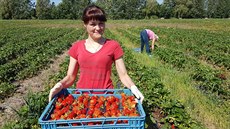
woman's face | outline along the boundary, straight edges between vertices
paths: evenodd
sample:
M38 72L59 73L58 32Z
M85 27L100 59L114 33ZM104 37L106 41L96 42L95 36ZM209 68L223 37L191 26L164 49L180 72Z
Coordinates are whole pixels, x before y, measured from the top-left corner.
M96 20L91 20L86 24L83 25L87 28L86 29L88 34L93 40L97 40L96 41L101 39L105 29L105 22Z

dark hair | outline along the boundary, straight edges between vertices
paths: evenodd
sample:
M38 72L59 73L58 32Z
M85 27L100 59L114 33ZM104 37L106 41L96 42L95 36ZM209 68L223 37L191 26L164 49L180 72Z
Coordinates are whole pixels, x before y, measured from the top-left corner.
M82 21L84 21L85 25L86 24L91 20L97 20L105 22L107 21L104 10L98 6L94 5L90 5L86 7L83 12Z

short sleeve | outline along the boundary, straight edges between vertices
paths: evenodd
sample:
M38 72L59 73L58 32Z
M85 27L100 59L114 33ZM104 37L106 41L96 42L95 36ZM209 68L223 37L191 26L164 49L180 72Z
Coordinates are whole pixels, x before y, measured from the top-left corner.
M152 30L146 29L146 31L148 35L149 39L155 39L155 34Z
M76 47L72 46L69 50L68 54L70 55L68 56L74 57L72 58L77 59L77 54L75 50Z
M68 52L69 56L70 56L77 60L78 58L79 49L82 49L80 48L83 41L77 41L79 42L75 42L69 50Z
M122 48L118 42L114 50L114 59L116 60L123 56L124 53Z

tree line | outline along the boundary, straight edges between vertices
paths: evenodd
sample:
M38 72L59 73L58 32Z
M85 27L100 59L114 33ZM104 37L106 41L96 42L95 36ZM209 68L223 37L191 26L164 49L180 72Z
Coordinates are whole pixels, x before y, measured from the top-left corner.
M32 0L0 0L0 18L3 19L80 19L82 14L82 10L89 4L94 4L98 5L103 8L107 14L109 19L139 19L162 18L230 18L230 0L164 0L162 4L160 4L155 0L63 0L57 5L49 0L36 0L36 2L32 2Z

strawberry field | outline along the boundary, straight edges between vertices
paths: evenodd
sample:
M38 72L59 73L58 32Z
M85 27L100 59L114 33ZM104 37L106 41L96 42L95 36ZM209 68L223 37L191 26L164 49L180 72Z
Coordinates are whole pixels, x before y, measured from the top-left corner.
M124 58L127 70L130 76L143 93L145 98L143 105L146 115L145 129L152 129L158 128L167 129L173 128L184 129L204 129L208 128L219 129L226 129L229 127L230 111L230 56L230 23L228 19L209 19L179 20L174 19L170 20L152 20L128 21L124 20L116 21L108 21L105 37L117 40L121 45L125 53ZM50 69L50 64L55 64L55 60L66 51L67 51L73 42L86 37L81 21L64 20L50 21L29 20L7 21L1 20L0 25L0 96L1 100L0 111L0 117L4 118L8 115L6 110L13 110L15 119L5 119L2 123L1 127L5 129L11 128L28 129L35 128L33 129L41 128L38 122L38 120L48 103L48 93L51 87L59 80L65 76L69 61L67 56L58 64L59 70L52 73L43 84L41 90L28 93L24 99L24 103L19 109L7 108L5 102L17 95L18 89L24 86L19 83L24 80L29 80L36 76L40 75L43 70ZM151 29L160 37L152 53L154 57L150 57L143 53L137 53L133 49L140 47L140 39L139 37L140 31L145 28ZM114 85L118 88L123 88L114 67L112 77ZM37 85L29 85L33 89Z

